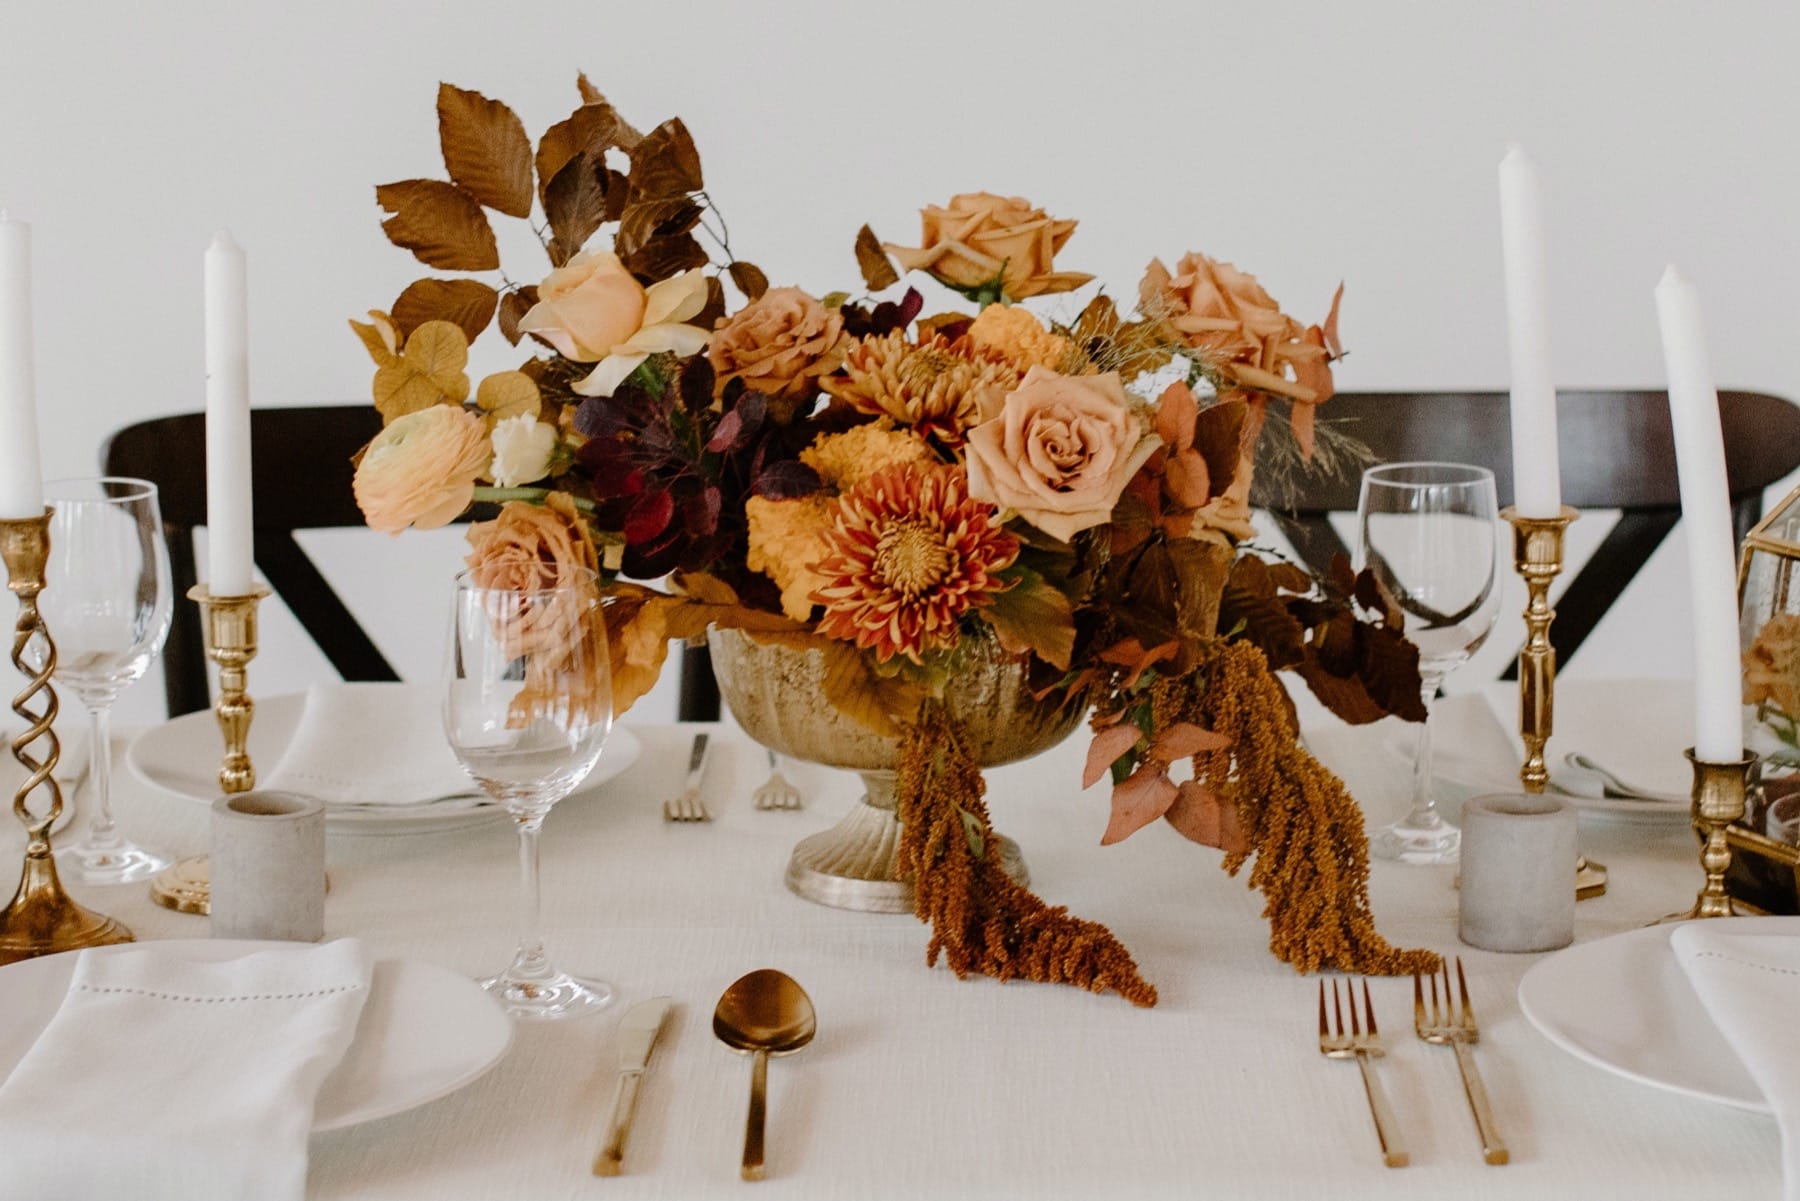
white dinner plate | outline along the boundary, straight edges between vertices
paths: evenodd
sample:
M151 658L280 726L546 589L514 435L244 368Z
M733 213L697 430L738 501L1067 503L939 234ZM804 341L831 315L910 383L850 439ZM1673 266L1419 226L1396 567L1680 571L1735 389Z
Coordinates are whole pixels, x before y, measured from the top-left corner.
M1522 977L1518 996L1523 1014L1556 1045L1590 1064L1651 1086L1760 1113L1771 1112L1763 1094L1714 1024L1678 963L1668 941L1676 923L1643 928L1567 948L1537 963ZM1727 918L1734 933L1800 936L1800 917Z
M219 795L217 772L222 745L216 719L209 710L180 716L148 730L131 743L126 755L127 765L140 780L181 797L210 805ZM327 825L334 834L398 834L449 830L501 820L506 811L483 796L473 795L423 805L401 806L327 806ZM247 744L253 762L271 768L281 759L299 726L306 699L305 694L284 694L258 700ZM641 745L628 729L615 725L609 734L599 761L575 794L588 792L625 771L640 756Z
M441 966L407 959L380 959L374 964L371 987L353 1040L342 1061L324 1081L315 1108L313 1132L335 1130L403 1112L456 1091L483 1075L504 1056L512 1040L513 1023L490 995L469 978ZM62 1004L79 951L20 961L0 969L0 1043L0 1080L6 1079ZM173 940L97 948L96 955L149 946L198 962L212 962L295 944L226 940Z

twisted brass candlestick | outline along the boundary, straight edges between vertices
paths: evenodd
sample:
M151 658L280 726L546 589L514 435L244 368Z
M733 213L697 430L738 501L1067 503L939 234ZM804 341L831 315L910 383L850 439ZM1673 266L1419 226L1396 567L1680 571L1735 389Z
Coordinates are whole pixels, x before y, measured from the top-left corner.
M28 842L17 892L0 916L0 965L66 950L132 941L132 932L113 918L84 909L64 892L54 862L50 830L63 811L61 788L53 774L60 759L60 742L53 728L60 707L50 680L56 666L56 649L38 611L37 599L45 584L51 513L48 509L40 517L0 520L0 551L18 607L12 653L12 664L29 681L12 702L13 711L27 722L27 729L11 741L12 754L29 774L14 796L13 811L28 833ZM40 787L49 790L49 809L41 817L31 812L29 795ZM41 760L28 748L42 740L46 754ZM27 653L36 643L36 664ZM91 754L105 754L107 748L95 747Z
M187 595L202 608L205 650L209 658L219 666L219 692L213 708L224 739L225 751L218 774L221 790L227 794L247 792L256 786L255 768L246 746L256 705L247 690L247 666L258 652L258 606L271 592L265 585L254 585L249 593L233 596L216 596L204 585L196 585ZM152 883L153 898L160 904L185 912L205 914L210 912L210 880L206 856L195 856L179 861L158 875Z
M1528 588L1528 604L1523 614L1528 634L1519 659L1520 700L1519 727L1527 755L1519 773L1523 789L1530 794L1543 794L1550 780L1544 750L1553 730L1554 691L1556 656L1548 634L1555 614L1547 596L1553 579L1562 571L1564 534L1569 524L1578 518L1578 511L1565 505L1556 517L1538 518L1522 516L1510 505L1499 515L1513 526L1514 566ZM1603 895L1608 879L1604 865L1579 857L1576 866L1576 895L1579 900Z
M1758 757L1747 752L1743 759L1732 762L1712 762L1697 758L1693 748L1684 751L1693 768L1691 822L1703 841L1700 860L1706 879L1690 911L1670 915L1664 921L1735 916L1735 908L1726 891L1725 876L1731 862L1731 851L1727 841L1727 828L1741 820L1745 812L1748 781Z

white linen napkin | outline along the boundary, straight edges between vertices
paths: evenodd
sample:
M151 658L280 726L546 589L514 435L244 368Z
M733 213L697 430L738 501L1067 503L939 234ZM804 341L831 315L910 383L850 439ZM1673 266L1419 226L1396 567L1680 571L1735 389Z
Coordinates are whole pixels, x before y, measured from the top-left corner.
M446 741L439 710L441 695L436 686L383 683L338 683L310 687L300 722L289 747L262 784L266 789L299 793L324 801L327 805L412 806L477 795L479 789L461 767Z
M1731 933L1730 923L1695 921L1676 927L1670 938L1677 960L1713 1020L1769 1101L1780 1129L1783 1152L1784 1199L1800 1201L1800 1071L1800 1022L1800 937Z
M211 964L187 960L151 944L126 950L81 953L64 1003L0 1089L0 1190L17 1197L131 1198L135 1201L304 1201L309 1136L317 1092L352 1041L372 977L369 956L360 941L347 939L319 946L278 948Z

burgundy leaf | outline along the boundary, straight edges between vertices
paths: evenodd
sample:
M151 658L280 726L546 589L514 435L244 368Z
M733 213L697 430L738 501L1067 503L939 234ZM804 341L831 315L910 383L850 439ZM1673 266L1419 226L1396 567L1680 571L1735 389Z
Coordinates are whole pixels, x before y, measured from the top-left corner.
M766 466L753 477L752 493L773 500L795 499L819 491L823 484L814 469L798 460L784 460Z
M739 408L734 408L722 417L706 446L708 450L717 453L723 453L732 448L744 429L744 420Z
M628 514L622 531L628 544L648 544L667 529L674 514L674 499L670 492L659 490L641 493Z

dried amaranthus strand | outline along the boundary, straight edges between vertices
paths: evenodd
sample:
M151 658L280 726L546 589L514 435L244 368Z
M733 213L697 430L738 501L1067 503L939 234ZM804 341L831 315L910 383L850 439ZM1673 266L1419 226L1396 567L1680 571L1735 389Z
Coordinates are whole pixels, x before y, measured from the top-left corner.
M1235 809L1248 849L1225 856L1224 867L1235 876L1252 854L1256 858L1248 883L1264 893L1272 953L1304 973L1326 967L1375 975L1398 975L1436 970L1441 958L1428 950L1397 950L1376 931L1368 894L1369 850L1361 810L1342 782L1301 747L1292 726L1287 698L1260 649L1243 641L1223 644L1205 670L1156 684L1152 711L1158 726L1179 720L1193 721L1232 739L1231 746L1194 757L1195 779Z
M933 966L941 953L960 978L976 971L1002 980L1017 979L1076 985L1095 992L1116 991L1137 1006L1154 1006L1157 990L1142 978L1130 953L1104 925L1072 916L1065 907L1051 907L1007 875L999 863L998 844L983 799L985 788L979 768L968 751L966 735L939 702L926 702L904 740L896 782L899 815L903 823L898 855L900 871L914 880L916 914L933 928L926 961Z

